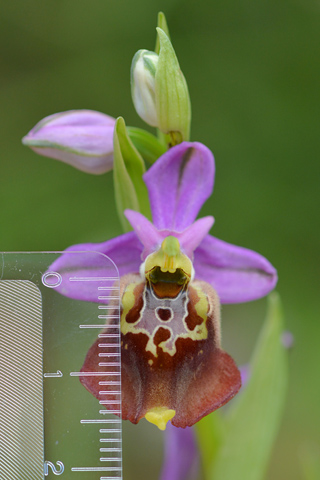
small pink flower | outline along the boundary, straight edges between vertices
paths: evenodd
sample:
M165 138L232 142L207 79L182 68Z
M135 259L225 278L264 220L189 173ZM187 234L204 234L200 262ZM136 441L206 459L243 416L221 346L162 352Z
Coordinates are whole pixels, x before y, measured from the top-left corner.
M115 123L115 119L109 116L99 112L88 110L73 110L54 114L43 119L23 138L22 142L38 154L59 160L73 166L82 171L93 174L102 174L112 169L113 165L113 132Z

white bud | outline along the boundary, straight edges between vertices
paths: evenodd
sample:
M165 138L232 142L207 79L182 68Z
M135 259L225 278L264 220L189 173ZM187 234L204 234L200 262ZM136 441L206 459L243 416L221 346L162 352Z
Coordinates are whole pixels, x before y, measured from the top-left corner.
M154 52L146 50L139 50L135 55L132 61L131 72L131 92L134 105L137 112L142 119L151 126L157 127L158 125L156 106L155 85L155 77L159 56Z

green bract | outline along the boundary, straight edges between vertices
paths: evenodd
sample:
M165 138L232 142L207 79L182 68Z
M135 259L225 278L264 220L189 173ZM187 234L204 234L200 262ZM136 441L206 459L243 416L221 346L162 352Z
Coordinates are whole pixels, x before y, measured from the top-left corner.
M159 60L156 72L155 82L156 104L158 123L158 127L163 133L171 135L172 145L185 141L188 141L190 136L191 110L191 106L187 84L179 65L175 52L168 37L162 29L157 28L160 44Z
M170 38L169 31L165 16L163 12L159 12L158 15L157 27L158 27L163 30L170 40ZM158 34L157 35L156 40L155 51L158 55L160 51L160 42Z
M144 161L130 139L127 132L123 117L118 117L114 130L114 166L113 170L114 176L114 183L116 204L119 217L124 231L133 230L123 213L125 209L133 209L142 213L149 218L151 218L150 208L147 189L143 181L142 176L145 171Z

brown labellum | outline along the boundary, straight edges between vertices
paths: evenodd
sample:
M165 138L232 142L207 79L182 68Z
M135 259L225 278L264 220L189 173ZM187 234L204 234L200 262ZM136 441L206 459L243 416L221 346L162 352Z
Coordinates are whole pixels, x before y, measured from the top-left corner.
M214 289L208 283L195 281L185 285L174 285L175 297L168 296L169 285L166 281L162 287L161 282L154 284L148 280L143 282L138 275L127 275L121 279L121 334L122 340L121 359L122 391L122 418L137 423L151 410L159 407L174 410L175 414L171 421L174 426L183 428L191 426L203 417L226 403L239 391L241 384L240 373L233 359L220 348L220 309L218 297ZM99 366L98 339L90 348L81 371L103 371L103 367ZM82 377L81 382L94 396L101 400L99 393L99 377Z

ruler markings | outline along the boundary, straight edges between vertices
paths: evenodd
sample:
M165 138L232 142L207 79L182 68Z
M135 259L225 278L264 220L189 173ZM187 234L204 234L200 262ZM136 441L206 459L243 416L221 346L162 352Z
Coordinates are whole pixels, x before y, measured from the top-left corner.
M88 472L97 472L102 471L100 472L106 471L104 472L111 471L121 471L122 469L122 467L73 467L72 466L71 471L76 472L81 472L79 471Z
M120 280L116 277L69 277L69 281L115 281Z
M121 419L81 419L80 424L98 424L106 425L107 428L99 428L101 434L111 434L121 438L100 438L99 442L109 444L110 447L99 449L101 453L118 454L118 456L100 457L100 462L109 462L115 466L97 467L74 467L70 470L74 472L110 472L109 476L101 476L99 480L117 480L122 479L122 456ZM116 361L98 363L100 367L121 367L120 338L120 324L106 325L94 324L83 324L79 325L79 329L101 329L111 333L100 333L97 338L106 339L106 343L99 343L97 347L107 349L107 351L98 354L99 357L109 358ZM121 400L100 400L99 404L107 406L111 406L112 410L99 410L99 414L104 415L116 414L121 415ZM100 381L98 385L110 386L115 388L119 387L119 391L114 389L110 391L102 390L98 393L102 395L115 395L121 398L121 381L115 380L110 380L106 381ZM108 313L112 310L121 308L118 306L111 306L99 305L97 309L106 311L106 314L98 315L98 320L119 320L119 315ZM121 372L71 372L70 376L80 377L85 376L112 376L121 379ZM99 296L98 300L119 300L120 297L111 294L108 296ZM85 278L76 278L72 281L97 281L101 278L91 278L89 279ZM114 291L115 285L111 287L98 287L98 290L110 290ZM119 472L119 476L112 476L112 472ZM112 349L112 352L108 353L108 349ZM113 447L114 444L119 445L119 447ZM118 348L115 352L114 347Z
M79 422L82 424L104 424L117 423L121 423L121 420L115 419L84 419Z
M121 356L121 353L99 353L99 355L97 356L102 357L112 357Z
M104 453L113 452L117 452L121 451L121 448L100 448L99 451L103 453L104 451Z
M119 395L122 393L119 391L114 391L102 390L100 391L99 392L99 396L100 394L103 395L110 395L114 394Z
M102 334L98 334L98 338L119 338L120 336L119 332L118 334L100 333Z
M105 443L121 443L121 439L100 439L100 442Z
M99 480L117 480L122 479L122 456L121 419L84 419L80 420L80 424L97 424L109 426L109 428L102 428L99 430L101 434L114 434L117 438L100 438L99 441L111 444L116 444L120 448L112 447L98 449L102 452L109 454L116 453L118 456L106 456L100 457L100 462L118 462L118 466L95 466L79 467L75 466L71 468L71 472L106 472L106 476L101 476ZM97 276L93 277L77 276L69 277L69 282L117 282L111 286L97 286L98 291L106 291L106 295L98 296L98 300L118 300L121 298L117 295L119 288L119 277L109 277ZM97 335L100 338L109 338L111 342L114 338L116 343L104 343L99 344L99 348L107 348L114 349L114 347L120 348L120 332L115 333L106 333ZM106 415L121 414L121 400L103 400L98 403L106 405L114 405L113 409L107 410L99 410L99 414ZM113 372L96 372L69 372L70 377L103 376L111 376L121 378L121 373ZM102 305L98 305L99 310L105 310L106 315L98 315L98 319L112 319L119 320L119 315L114 313L113 315L107 313L113 310L117 311L121 307L118 305L110 306ZM112 387L119 386L119 391L114 390L108 391L101 390L101 394L110 395L121 395L121 381L110 381L99 382L99 385L107 385ZM120 329L120 325L88 324L80 324L79 329L113 329L116 331ZM52 369L53 370L40 374L47 378L63 377L61 370ZM121 362L102 362L98 365L105 367L121 366ZM101 357L117 357L121 357L121 353L103 353L98 355ZM115 473L113 477L111 472L120 472L119 474ZM59 475L63 471L56 473Z
M117 309L121 307L118 305L107 305L109 306L104 305L100 305L99 304L98 309L104 310L111 309Z
M120 296L110 296L112 295L107 296L101 295L102 296L98 296L98 300L120 300Z
M100 457L100 461L105 462L116 462L114 461L119 462L120 460L120 463L122 459L118 457Z
M121 362L99 362L99 366L104 366L102 367L109 366L120 366L121 364Z
M76 377L83 376L121 376L121 373L115 372L70 372L70 376Z
M100 480L122 480L122 476L120 477L116 476L118 477L111 477L107 476L109 477L100 477Z
M119 381L120 382L116 381L110 381L104 382L106 381L100 381L99 384L101 386L112 386L119 385L122 383Z
M101 381L100 380L99 385L104 386L108 386L121 385L121 382L119 381Z
M119 287L111 286L107 286L101 287L102 286L98 287L98 290L103 291L107 291L119 289Z
M110 328L108 329L115 328L113 329L118 329L121 327L118 325L113 325L95 324L83 324L79 325L79 328L85 329L88 328L94 328L105 329ZM115 318L112 316L105 316L109 318ZM100 316L99 317L100 319Z
M103 414L102 415L113 413L111 414L121 414L121 410L117 409L119 410L107 409L109 410L99 410L99 414Z

